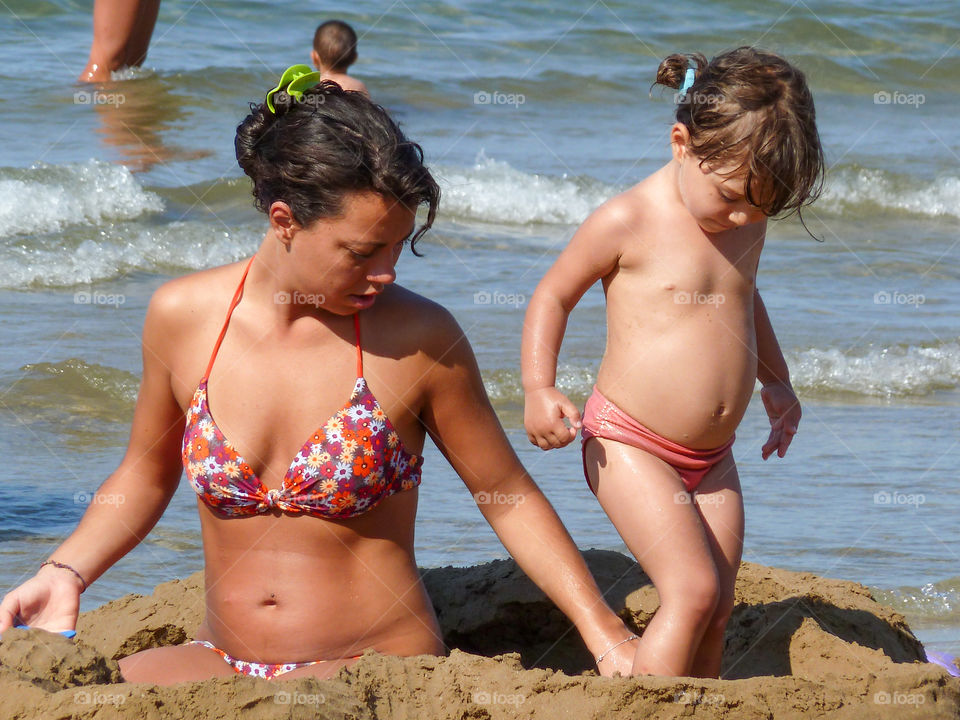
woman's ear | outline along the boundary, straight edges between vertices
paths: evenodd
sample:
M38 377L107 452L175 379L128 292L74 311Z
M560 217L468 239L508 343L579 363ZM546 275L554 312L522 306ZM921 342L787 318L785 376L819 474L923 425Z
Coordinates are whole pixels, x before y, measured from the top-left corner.
M689 143L690 145L690 134L688 128L683 123L677 122L672 127L670 133L670 140L673 157L677 162L682 162L690 152Z
M301 227L294 217L288 204L282 201L275 201L270 206L267 213L271 229L276 237L286 246L288 250L294 236Z

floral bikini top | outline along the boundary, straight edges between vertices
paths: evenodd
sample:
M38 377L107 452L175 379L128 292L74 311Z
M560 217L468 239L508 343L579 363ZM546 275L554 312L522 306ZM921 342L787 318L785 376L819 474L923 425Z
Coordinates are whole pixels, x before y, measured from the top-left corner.
M345 519L355 517L371 509L387 496L419 486L421 479L421 458L406 451L390 421L368 387L363 376L359 318L354 314L354 324L357 340L357 380L350 399L305 442L286 472L281 487L268 490L218 427L209 410L207 391L208 378L231 316L241 297L251 258L243 274L205 372L188 409L182 447L182 460L189 482L203 502L221 516L240 517L270 512L274 508L286 512L330 519Z

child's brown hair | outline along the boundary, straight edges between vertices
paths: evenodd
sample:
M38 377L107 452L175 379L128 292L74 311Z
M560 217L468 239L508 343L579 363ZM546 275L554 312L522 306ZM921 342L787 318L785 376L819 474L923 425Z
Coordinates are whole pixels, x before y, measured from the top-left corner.
M357 60L357 44L358 40L355 32L349 24L339 20L331 20L323 23L317 27L314 37L313 48L324 67L335 72L346 72L347 68Z
M678 89L682 88L688 68L695 71L694 83L678 100L676 120L686 126L690 134L690 149L702 162L719 169L734 166L745 175L745 193L748 201L769 216L797 211L817 198L823 189L824 157L816 125L814 103L803 73L777 54L745 46L718 55L708 62L702 54L673 54L662 61L657 72L656 84Z

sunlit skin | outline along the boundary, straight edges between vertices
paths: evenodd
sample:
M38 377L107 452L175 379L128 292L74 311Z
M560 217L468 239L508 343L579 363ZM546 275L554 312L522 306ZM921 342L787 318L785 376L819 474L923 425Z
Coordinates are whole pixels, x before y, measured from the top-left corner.
M428 432L475 498L495 493L525 497L522 504L480 504L481 512L522 568L576 624L594 657L630 633L603 600L580 555L557 516L518 461L487 398L471 348L456 323L445 309L395 284L395 264L414 228L414 211L371 192L346 195L342 215L301 227L285 202L274 202L268 209L269 228L258 251L208 382L209 408L219 427L268 488L279 488L292 459L309 436L347 402L357 377L353 316L360 309L365 379L408 450L419 455ZM420 580L413 551L418 489L397 493L359 517L340 521L280 513L224 520L198 500L205 558L206 616L197 634L236 658L271 663L328 660L284 675L328 677L368 648L395 655L442 654L444 650L433 608ZM150 303L144 329L144 370L127 455L99 492L124 495L124 504L92 503L76 531L52 555L93 581L147 533L169 502L181 476L180 452L185 413L204 371L244 267L245 261L175 279L160 287ZM0 603L0 633L18 615L34 626L60 630L76 622L77 581L70 572L48 566ZM154 648L119 661L126 681L167 684L235 673L212 649L194 645ZM599 669L606 675L631 672L634 651L629 642L610 654ZM422 476L426 493L441 473L429 465Z
M77 80L81 82L108 82L111 78L111 72L126 67L140 66L145 59L159 10L160 0L95 0L93 12L93 38L87 64Z
M601 279L607 302L607 343L597 381L599 391L633 418L665 438L694 449L713 449L726 443L739 425L759 378L772 429L761 455L785 454L800 420L800 408L790 384L788 371L755 283L766 230L766 216L746 200L742 176L713 170L690 152L688 129L678 122L671 130L672 161L634 187L606 203L586 220L536 289L526 314L522 354L526 428L531 442L546 450L572 442L580 425L580 410L554 387L557 358L569 313L589 287ZM683 488L676 470L646 452L614 441L596 438L587 443L587 468L599 501L658 589L662 605L640 641L633 669L636 674L719 676L723 631L733 606L733 588L742 550L743 516L739 482L732 455L706 475L691 505L676 502Z
M315 68L321 72L321 79L333 81L337 83L345 90L361 92L369 97L369 93L364 83L357 79L352 77L345 72L330 67L326 67L322 62L318 53L314 49L311 52L311 60Z

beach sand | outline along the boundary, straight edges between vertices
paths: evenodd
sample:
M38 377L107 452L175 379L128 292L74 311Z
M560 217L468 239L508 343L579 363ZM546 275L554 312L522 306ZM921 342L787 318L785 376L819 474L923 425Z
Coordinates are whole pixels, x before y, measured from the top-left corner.
M923 660L924 650L899 614L875 602L864 586L744 562L737 585L737 605L727 631L723 681L682 678L600 678L591 669L592 661L571 625L511 561L496 561L478 566L421 570L451 652L449 656L390 657L368 651L357 663L328 680L305 679L269 681L240 677L161 687L120 683L116 659L151 646L180 643L191 637L203 613L202 574L161 584L151 596L128 595L80 616L76 641L41 631L8 630L0 644L0 718L321 718L445 719L687 717L710 718L960 718L960 679ZM639 632L649 620L658 605L656 592L633 560L615 552L591 550L583 554L609 602Z

